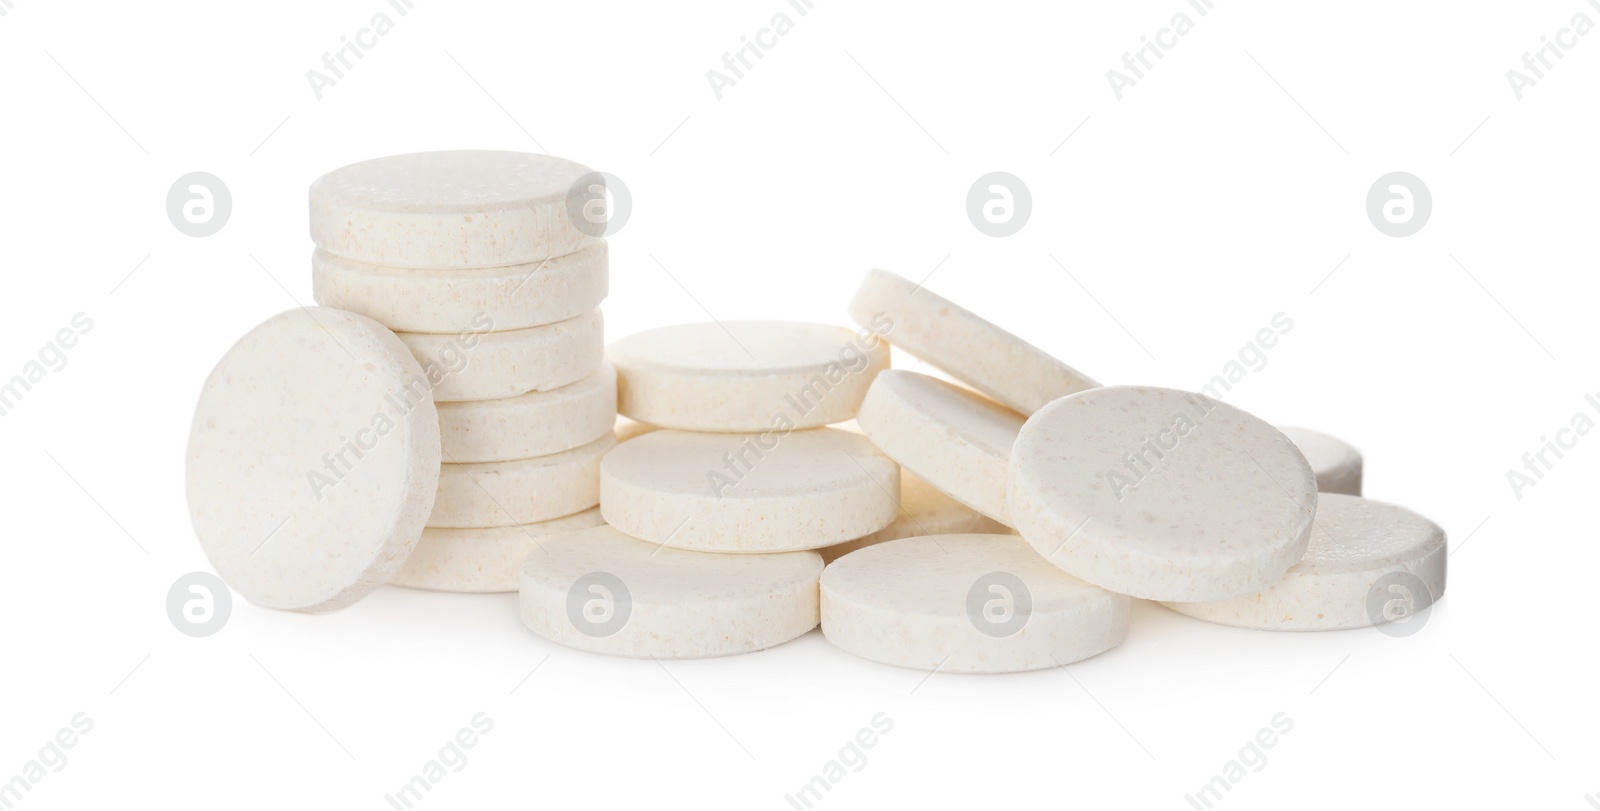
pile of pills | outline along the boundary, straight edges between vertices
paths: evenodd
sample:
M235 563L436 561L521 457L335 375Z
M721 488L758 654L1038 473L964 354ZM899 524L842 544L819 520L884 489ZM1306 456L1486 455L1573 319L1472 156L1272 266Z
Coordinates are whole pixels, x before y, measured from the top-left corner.
M870 271L847 308L858 328L795 322L732 321L666 326L603 344L599 305L608 293L603 176L569 160L504 152L440 152L376 159L328 173L310 189L316 307L282 313L249 332L219 363L202 390L188 447L188 496L197 536L221 576L248 599L267 607L320 612L348 605L384 583L453 592L516 592L522 622L535 634L570 647L628 657L707 657L762 650L817 628L838 648L877 662L933 670L990 674L1059 666L1104 652L1124 640L1135 598L1213 623L1267 630L1345 629L1380 624L1426 609L1445 589L1445 533L1413 512L1360 497L1361 455L1340 440L1300 428L1280 428L1204 395L1148 386L1105 386L980 317L893 273ZM948 374L949 380L891 367L891 345Z

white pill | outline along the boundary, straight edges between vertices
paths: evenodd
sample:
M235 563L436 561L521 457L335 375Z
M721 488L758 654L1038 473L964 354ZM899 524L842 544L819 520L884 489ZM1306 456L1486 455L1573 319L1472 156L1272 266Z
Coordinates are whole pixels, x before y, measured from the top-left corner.
M1361 495L1363 463L1361 455L1357 449L1345 442L1332 436L1308 429L1288 426L1279 426L1279 430L1291 440L1306 458L1314 471L1320 492L1357 496Z
M658 430L621 444L604 458L601 468L601 509L609 525L636 538L676 548L720 552L774 552L821 548L868 535L890 525L897 512L895 495L899 489L899 467L882 454L865 437L834 429L820 428L787 433L721 434Z
M862 538L818 550L826 563L858 549L888 541L917 536L956 534L1010 534L1009 528L961 504L909 471L901 469L900 511L890 526Z
M662 427L696 431L759 432L781 425L790 428L813 428L853 418L874 375L889 365L889 346L868 330L856 332L832 325L775 321L733 321L672 325L630 335L611 344L607 357L617 366L619 378L619 411L627 417Z
M763 650L803 635L818 624L818 579L824 564L815 552L745 555L718 555L664 548L628 536L607 525L541 541L542 550L529 554L521 572L520 608L524 624L540 636L563 645L603 654L664 659L712 657Z
M1021 416L974 393L929 376L902 370L887 370L875 379L857 417L857 425L886 455L958 501L1003 524L1009 524L1006 485L1011 449L1024 422Z
M511 397L533 391L544 391L569 385L597 371L604 359L603 319L599 310L595 310L556 324L506 331L494 331L487 318L458 333L396 333L424 366L433 385L433 399L440 401L484 400Z
M1098 588L1052 567L1017 536L968 534L905 538L862 549L830 563L821 577L821 625L826 639L843 650L871 660L903 667L959 673L1006 673L1055 667L1091 657L1118 645L1126 635L1131 601L1125 596Z
M1097 382L1008 332L907 279L882 270L870 270L849 306L850 315L860 324L883 335L889 342L946 372L1002 404L1027 416L1054 399L1097 386Z
M599 307L608 292L608 247L601 239L574 253L529 264L476 269L433 269L401 268L364 264L319 250L313 256L313 291L318 304L364 314L395 330L428 333L451 333L467 328L480 313L492 317L498 330L522 329L570 319Z
M1304 557L1276 584L1261 591L1231 600L1164 604L1179 613L1218 624L1264 630L1330 630L1366 627L1421 612L1444 594L1447 560L1445 531L1426 519L1403 508L1348 495L1321 493L1310 542Z
M1267 423L1232 406L1191 393L1152 387L1113 387L1089 390L1051 403L1033 415L1023 427L1012 452L1008 496L1012 525L1044 556L1065 571L1112 591L1153 600L1196 601L1227 599L1255 592L1277 582L1304 554L1310 535L1317 486L1310 466L1288 438Z
M581 164L552 156L512 152L467 150L405 154L372 159L340 168L318 178L310 188L311 236L316 245L329 253L370 264L414 268L473 268L525 264L575 252L591 238L572 221L568 206L573 188L592 171Z
M425 374L403 344L387 329L365 317L319 307L282 312L253 329L229 350L205 381L194 415L186 455L187 496L193 527L206 555L231 588L256 604L279 609L327 611L350 605L383 583L403 562L416 543L432 505L439 475L440 453L437 413L424 388L419 396L411 385Z
M437 403L444 459L451 463L506 461L558 453L593 441L611 432L616 421L616 374L610 364L602 364L600 370L574 383L558 388L499 399Z
M608 434L595 441L560 453L526 459L487 463L443 464L439 475L438 492L427 526L452 528L507 526L543 521L575 513L599 504L599 471L602 457L618 444L613 436Z
M542 554L541 543L551 537L604 524L597 509L592 509L551 520L521 525L484 528L425 528L416 546L402 568L388 579L391 585L446 592L483 593L515 592L519 589L521 567L529 554Z

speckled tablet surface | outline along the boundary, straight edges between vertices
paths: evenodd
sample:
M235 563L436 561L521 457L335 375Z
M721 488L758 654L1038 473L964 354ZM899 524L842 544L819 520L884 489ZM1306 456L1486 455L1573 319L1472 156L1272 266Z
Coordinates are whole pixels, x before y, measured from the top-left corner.
M600 370L576 382L559 388L500 399L437 403L444 459L451 463L507 461L557 453L587 444L611 432L616 421L616 371L607 363Z
M1230 600L1163 604L1181 614L1219 624L1263 630L1329 630L1365 627L1389 621L1384 608L1394 599L1404 600L1407 616L1429 607L1445 592L1447 563L1446 534L1438 525L1404 508L1349 495L1320 493L1311 539L1304 557L1277 583L1261 591Z
M337 169L318 178L310 187L310 232L315 245L332 254L370 264L414 268L472 268L524 264L575 252L591 238L570 220L568 198L575 184L592 171L586 166L554 156L504 151L461 150L404 154L371 159Z
M612 343L607 354L619 373L619 412L633 419L667 428L698 431L740 432L765 431L778 424L793 428L812 428L852 418L874 376L889 365L889 345L868 330L856 331L831 325L777 321L729 321L672 325L630 335Z
M862 538L817 550L827 563L858 549L892 540L923 535L967 534L1012 534L1009 528L956 501L913 473L902 468L899 503L900 511L893 522L883 529Z
M467 328L480 313L492 317L498 330L509 330L549 324L573 318L598 307L608 294L608 248L604 240L596 240L577 252L528 264L476 269L419 269L369 265L318 250L313 255L313 291L318 304L364 314L394 330L428 333L451 333Z
M542 637L574 648L618 656L666 659L713 657L761 650L794 639L818 624L818 579L824 564L815 552L745 555L721 555L662 548L628 536L611 527L603 526L540 541L544 551L529 554L521 572L520 607L523 624Z
M438 493L428 523L429 527L486 527L525 524L565 516L593 507L599 503L599 470L602 457L618 444L613 436L608 433L597 440L570 450L539 457L501 462L459 464L443 463L439 476Z
M889 342L946 372L1003 405L1028 416L1051 400L1099 385L1094 380L1008 332L907 279L883 270L870 270L849 306L850 316L863 326L882 331Z
M612 527L635 537L676 548L723 552L770 552L820 548L862 537L889 526L898 511L899 468L862 436L826 427L779 434L724 434L658 430L623 443L606 456L601 465L601 510Z
M829 564L821 578L821 623L824 635L837 647L866 659L904 667L960 673L1004 673L1056 667L1099 654L1121 643L1127 631L1131 602L1128 597L1092 586L1049 565L1017 536L964 534L905 538L858 550Z
M1301 427L1279 426L1279 430L1289 437L1307 459L1316 475L1319 492L1357 496L1361 495L1363 472L1363 460L1358 450L1344 441L1329 435Z
M556 324L499 332L487 317L460 332L444 334L400 332L396 334L428 372L435 401L454 401L498 399L567 386L597 371L604 359L603 320L599 309Z
M1172 601L1209 601L1243 596L1275 584L1305 554L1315 508L1316 484L1310 465L1290 440L1269 424L1241 410L1197 394L1154 387L1111 387L1090 390L1050 403L1027 420L1013 448L1008 488L1011 523L1042 555L1063 570L1104 588L1142 598Z
M404 566L388 579L389 584L427 590L468 593L514 592L518 590L521 567L529 554L545 554L540 543L546 538L604 524L596 507L582 512L546 521L514 526L483 528L426 528Z
M416 543L433 503L441 463L437 413L429 397L412 393L411 384L425 374L403 344L387 329L365 317L319 307L281 312L250 331L224 355L205 382L193 418L186 455L187 496L194 530L207 556L230 587L259 606L307 611L328 611L349 605L372 591L399 568Z
M974 393L929 376L902 370L889 370L880 374L871 386L856 421L867 437L892 459L958 501L1003 524L1009 524L1006 485L1011 449L1024 422L1021 416Z

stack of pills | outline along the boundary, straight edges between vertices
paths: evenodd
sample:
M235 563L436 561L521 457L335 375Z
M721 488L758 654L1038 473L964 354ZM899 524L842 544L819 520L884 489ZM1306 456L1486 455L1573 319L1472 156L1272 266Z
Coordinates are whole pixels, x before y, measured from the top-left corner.
M364 315L392 330L419 362L438 414L442 464L432 511L415 549L390 583L448 591L515 591L521 559L546 535L599 524L599 459L615 445L616 374L603 359L603 326L599 305L608 293L608 249L601 224L568 214L605 195L601 176L580 164L554 157L516 153L459 151L403 155L362 162L333 171L311 184L314 294L319 305Z

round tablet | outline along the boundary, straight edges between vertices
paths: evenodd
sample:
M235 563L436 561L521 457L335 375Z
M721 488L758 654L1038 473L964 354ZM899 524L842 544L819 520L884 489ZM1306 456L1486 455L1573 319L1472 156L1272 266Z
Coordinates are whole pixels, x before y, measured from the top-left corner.
M570 220L568 199L578 181L593 173L587 166L556 157L515 152L463 150L406 154L372 159L340 168L318 178L310 187L311 237L317 246L330 253L369 264L416 268L473 268L525 264L575 252L590 238Z
M462 332L445 334L400 332L396 334L423 365L433 385L434 400L453 401L498 399L565 386L594 373L604 360L603 321L599 310L554 324L509 331L495 331L485 320Z
M1444 594L1447 560L1445 531L1425 518L1402 508L1349 495L1321 493L1310 542L1304 557L1278 583L1258 592L1230 600L1210 602L1163 603L1177 613L1224 625L1265 630L1329 630L1365 627L1391 620L1385 609L1392 599L1405 599L1405 615L1415 615Z
M483 528L427 528L403 567L388 579L392 585L446 592L477 593L515 592L519 589L521 567L529 554L543 554L541 543L551 537L604 524L596 507L579 513L547 521L514 526Z
M1009 528L959 503L914 474L903 469L901 473L900 511L890 526L862 538L817 550L828 563L858 549L888 541L917 536L956 534L1011 534Z
M600 502L599 470L602 457L617 444L614 436L607 434L598 440L560 453L513 461L459 464L445 463L441 467L433 510L427 522L430 527L486 527L525 524L565 516L593 507Z
M480 313L493 317L497 329L509 330L549 324L575 317L600 306L608 292L608 248L604 240L597 240L575 253L528 264L476 269L419 269L369 265L318 250L313 255L313 293L318 304L364 314L395 330L429 333L448 333L465 329Z
M1198 394L1153 387L1112 387L1091 390L1050 403L1032 416L1022 428L1012 452L1007 498L1013 525L1043 556L1069 573L1116 592L1153 600L1202 601L1239 597L1274 584L1304 554L1310 534L1317 485L1309 465L1287 437L1267 423L1236 408Z
M524 625L542 637L573 648L619 656L665 659L712 657L763 650L803 635L818 624L818 579L824 564L815 552L745 555L715 555L664 548L632 538L607 525L541 541L542 550L529 554L521 571L520 608Z
M848 312L856 322L885 336L889 342L946 372L1002 404L1027 416L1054 399L1098 386L1097 382L1008 332L903 277L881 270L870 270L852 301Z
M726 552L773 552L820 548L868 535L890 525L898 510L899 468L862 436L821 427L787 433L721 434L658 430L623 443L605 457L601 466L601 509L609 525L651 543L692 550Z
M616 420L616 378L614 368L604 363L598 372L566 386L502 399L437 403L444 459L452 463L507 461L557 453L594 441L612 430Z
M961 673L1006 673L1057 667L1093 656L1120 644L1127 632L1131 603L1128 597L1090 585L1048 564L1015 535L963 534L906 538L872 546L846 555L826 567L821 579L821 624L824 635L833 645L863 658L903 667Z
M1361 455L1357 449L1345 442L1329 435L1299 427L1279 426L1279 430L1291 440L1307 459L1314 472L1320 492L1357 496L1361 494L1363 465Z
M831 325L774 321L732 321L674 325L637 333L614 342L607 351L619 374L619 411L630 418L663 427L697 431L762 432L781 426L787 429L818 427L852 418L874 376L889 365L889 346L868 330L857 332Z
M940 380L913 372L889 369L875 378L856 421L868 438L890 458L965 505L1001 523L1010 524L1006 495L1007 472L1013 444L1024 422L1023 417L976 394Z
M432 506L441 461L437 413L425 390L417 396L411 385L425 374L403 344L380 324L358 315L319 308L301 308L278 314L250 331L224 355L205 382L194 415L186 453L187 496L193 527L206 555L229 586L254 603L273 608L323 612L347 606L374 590L401 565L416 543Z

